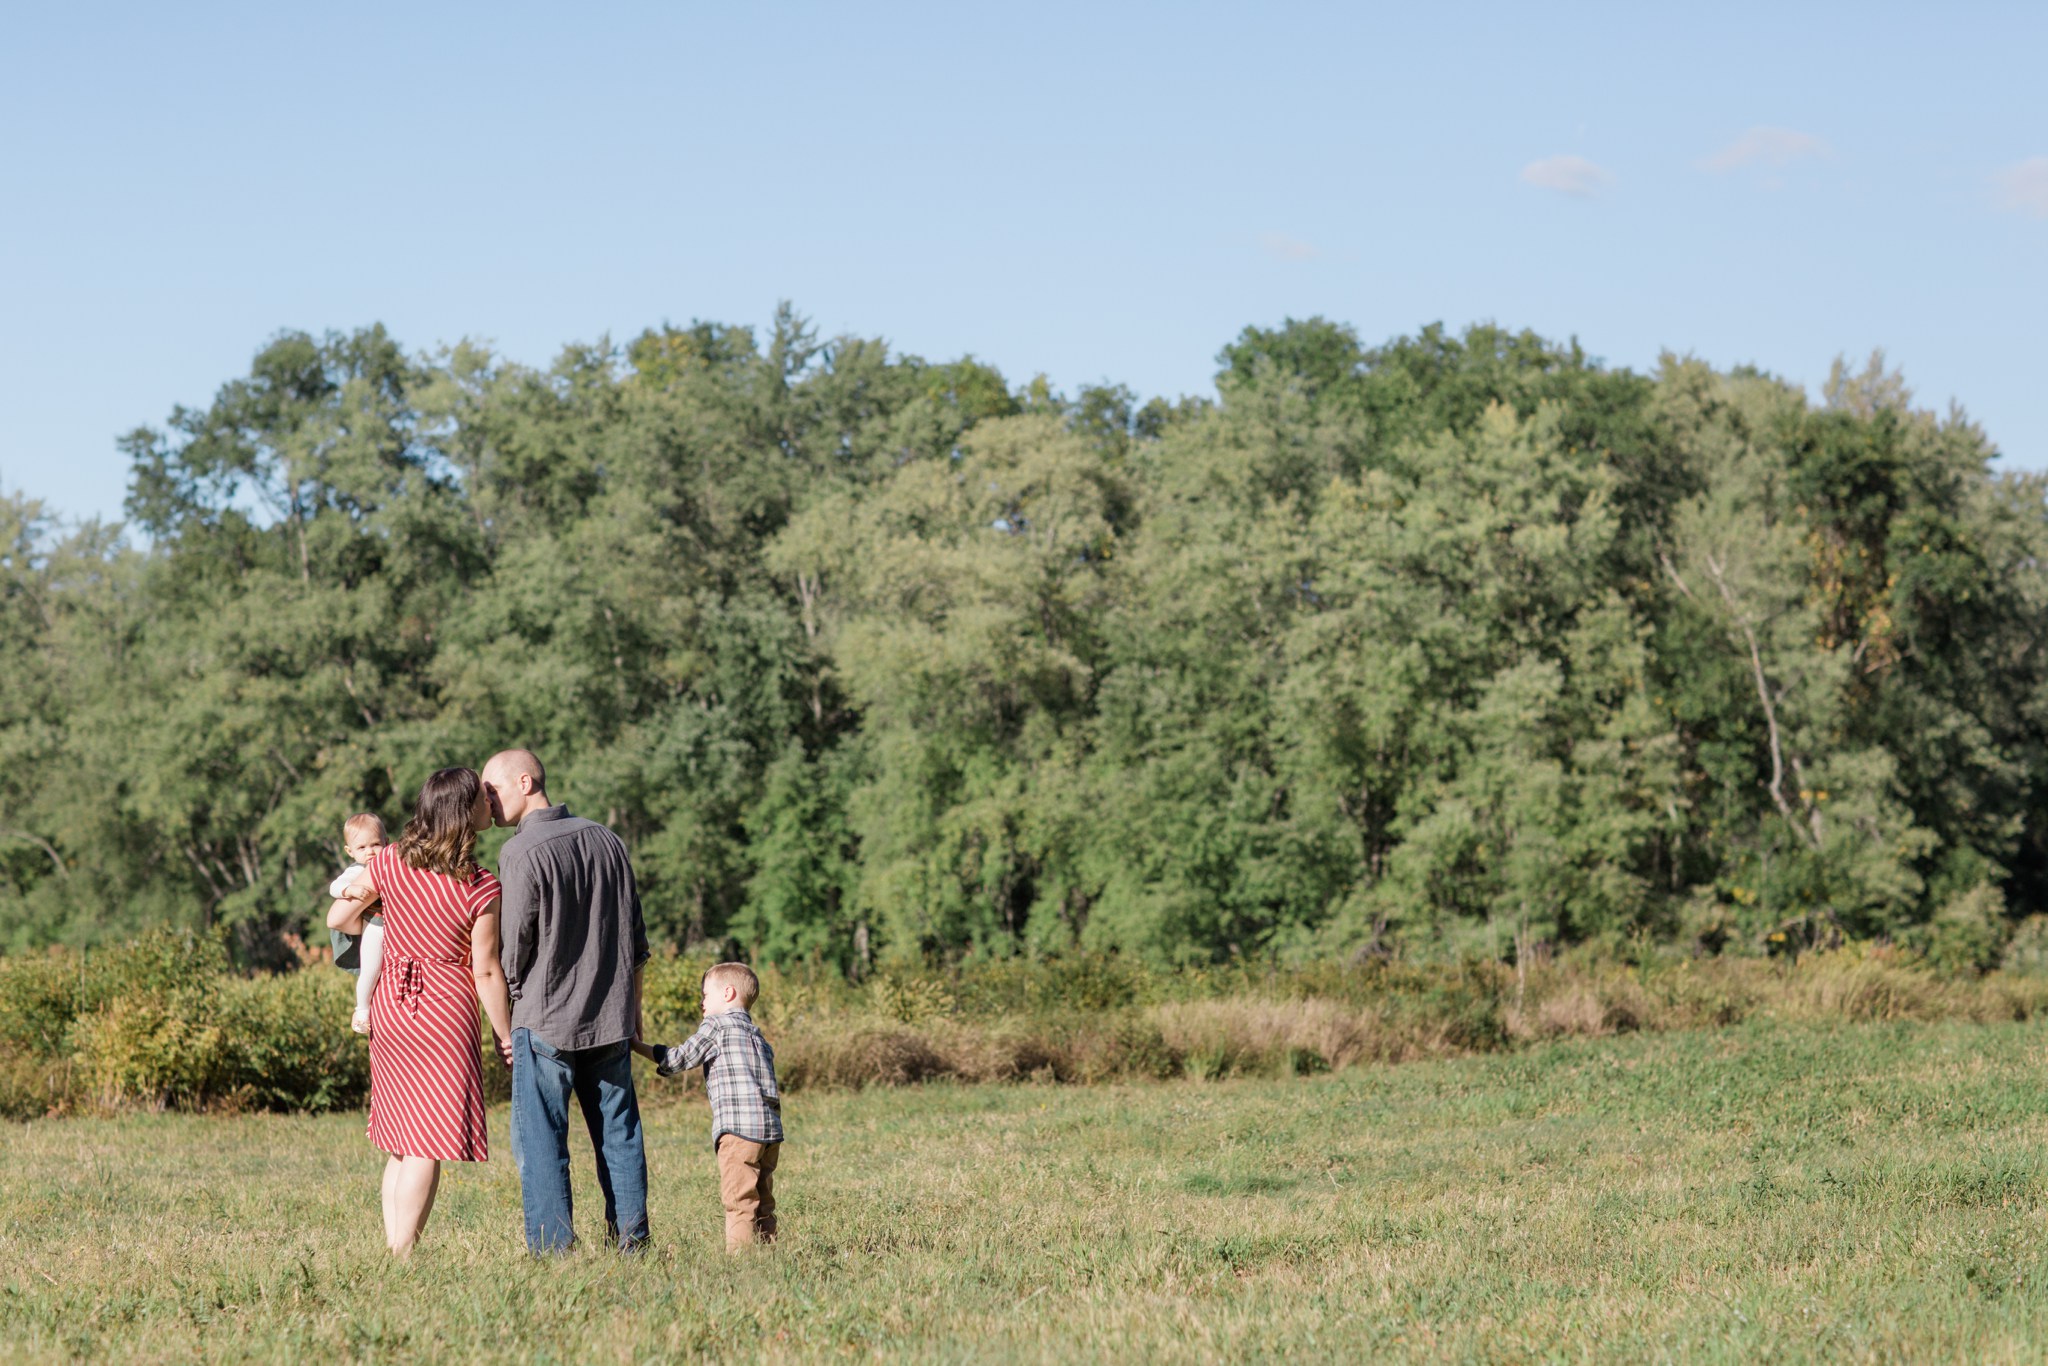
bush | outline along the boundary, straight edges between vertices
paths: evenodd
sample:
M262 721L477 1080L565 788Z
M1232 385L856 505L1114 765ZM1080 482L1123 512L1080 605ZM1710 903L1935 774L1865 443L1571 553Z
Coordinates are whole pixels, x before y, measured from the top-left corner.
M224 1033L212 1022L205 987L179 992L139 992L119 997L79 1019L73 1029L75 1056L92 1097L108 1107L131 1101L159 1108L172 1105L191 1107L222 1098L228 1091L231 1072Z
M221 939L181 929L159 929L123 946L90 952L56 948L42 954L0 960L0 1050L25 1052L38 1057L65 1056L69 1047L68 1035L76 1018L124 995L168 993L230 975L227 954Z
M943 982L927 977L902 977L890 975L874 979L868 993L870 1006L878 1015L901 1024L918 1024L951 1015L957 1002Z
M657 954L644 965L642 976L642 1004L648 1037L674 1042L695 1029L701 1013L701 980L703 972L713 960L703 957L688 957L671 954Z
M79 1019L74 1029L74 1055L92 1097L101 1104L323 1111L360 1104L368 1094L368 1046L345 1026L354 1001L348 978L338 973L301 971L250 978L227 976L174 992L140 991L119 997Z
M808 1086L834 1086L857 1089L872 1084L897 1085L924 1081L955 1074L955 1070L922 1033L903 1028L867 1028L852 1032L826 1031L800 1033L783 1040L777 1050L778 1080L790 1091Z
M2023 919L2015 929L2002 954L2000 966L2003 972L2015 977L2048 977L2048 915L2034 915Z
M76 1091L72 1064L68 1058L45 1058L0 1047L0 1119L30 1119L65 1111L73 1104Z
M65 1056L68 1036L83 994L83 955L59 949L44 954L6 960L0 967L0 1051L27 1058L44 1059Z
M358 1105L368 1093L368 1048L347 1029L353 990L351 978L337 972L314 970L250 977L234 973L220 938L164 929L116 949L94 952L57 951L0 961L0 1115L28 1117L81 1105L322 1110Z
M345 1027L354 1004L353 979L338 971L302 970L271 976L226 980L216 997L214 1018L224 1037L229 1094L264 1109L325 1111L353 1107L368 1098L369 1053L366 1041ZM484 1070L486 1079L503 1070L493 1056Z
M1903 938L1906 943L1920 953L1931 967L1944 975L1981 974L1997 967L2009 936L2003 896L1995 886L1984 883L1946 902L1929 922Z

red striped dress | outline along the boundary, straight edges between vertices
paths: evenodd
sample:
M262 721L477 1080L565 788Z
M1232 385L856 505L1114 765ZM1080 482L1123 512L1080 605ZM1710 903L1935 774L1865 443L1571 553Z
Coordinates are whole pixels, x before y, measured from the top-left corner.
M466 884L451 876L407 867L393 846L374 856L370 868L380 895L384 925L382 962L371 1002L371 1089L368 1138L385 1153L461 1161L489 1159L480 1069L478 1006L472 973L471 930L475 920L501 893L498 879L480 869Z

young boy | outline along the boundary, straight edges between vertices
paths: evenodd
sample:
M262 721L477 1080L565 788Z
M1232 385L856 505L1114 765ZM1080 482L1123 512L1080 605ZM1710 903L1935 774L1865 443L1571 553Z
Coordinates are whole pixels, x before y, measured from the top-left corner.
M350 1024L356 1034L369 1034L369 1005L381 964L383 930L380 913L361 914L358 934L345 931L336 923L339 906L330 912L329 922L336 966L358 974L355 1010ZM330 896L337 902L356 900L348 894L363 876L371 859L386 845L387 835L381 818L373 813L359 813L348 818L344 825L344 845L352 864L330 884ZM353 913L339 917L342 924L356 923L358 916Z
M748 1012L760 992L757 976L745 963L727 962L709 968L702 980L703 1024L686 1042L668 1047L636 1042L634 1049L655 1062L663 1078L702 1065L712 1112L712 1129L726 1219L727 1251L736 1251L758 1242L773 1242L777 1231L773 1178L783 1137L779 1092L772 1051Z

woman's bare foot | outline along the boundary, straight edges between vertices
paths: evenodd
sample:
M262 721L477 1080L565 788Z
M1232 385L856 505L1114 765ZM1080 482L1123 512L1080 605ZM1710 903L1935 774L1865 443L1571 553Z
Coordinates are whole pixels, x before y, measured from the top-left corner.
M351 1023L351 1028L355 1033L366 1036L370 1035L370 1016L367 1008L358 1007L354 1012Z

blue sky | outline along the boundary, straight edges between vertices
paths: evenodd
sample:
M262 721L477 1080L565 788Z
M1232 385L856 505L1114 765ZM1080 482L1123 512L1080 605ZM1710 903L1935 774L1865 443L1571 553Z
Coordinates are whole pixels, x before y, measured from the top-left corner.
M0 45L0 488L24 490L67 514L118 517L126 479L115 436L209 398L279 328L346 329L380 320L416 351L476 336L518 361L544 365L564 344L695 318L762 324L786 297L828 332L855 331L934 359L976 353L1018 382L1042 370L1060 387L1107 379L1166 396L1210 390L1216 351L1246 325L1322 313L1377 341L1435 320L1527 326L1639 369L1668 348L1818 386L1832 356L1884 347L1926 404L1960 400L2017 468L2048 468L2040 320L2048 295L2048 5L1315 5L1261 4L959 6L697 4L16 6Z

